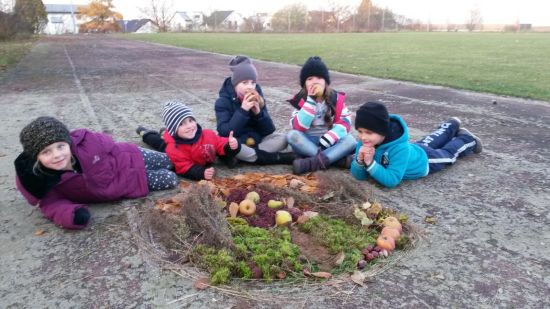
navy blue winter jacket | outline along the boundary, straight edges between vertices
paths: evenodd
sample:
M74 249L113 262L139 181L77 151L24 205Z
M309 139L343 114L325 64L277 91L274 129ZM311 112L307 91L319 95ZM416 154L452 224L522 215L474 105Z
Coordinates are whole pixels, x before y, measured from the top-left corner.
M219 135L225 137L229 136L230 131L234 131L234 136L241 143L246 143L246 139L250 137L254 139L257 145L261 142L264 137L274 132L276 129L265 105L257 116L252 112L241 109L241 100L237 98L237 95L229 77L224 82L219 92L219 97L215 103L215 110L217 122L217 130ZM256 90L263 98L263 93L261 87L257 83Z

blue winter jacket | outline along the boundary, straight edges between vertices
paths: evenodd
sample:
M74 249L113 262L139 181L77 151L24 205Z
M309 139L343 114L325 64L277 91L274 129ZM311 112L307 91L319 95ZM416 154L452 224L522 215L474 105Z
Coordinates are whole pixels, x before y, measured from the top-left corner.
M390 122L392 126L401 126L402 132L401 136L386 143L382 143L376 147L373 162L368 166L359 164L356 160L359 149L362 145L361 141L358 142L354 158L351 167L351 173L357 180L366 180L369 176L385 187L394 188L400 183L402 179L417 179L425 176L429 173L427 153L419 146L409 142L409 134L407 125L400 116L396 115L390 114Z
M224 82L219 92L219 97L215 103L215 109L217 124L217 130L219 135L225 137L229 136L231 130L234 132L234 136L241 143L246 143L247 138L251 137L255 140L256 144L260 143L264 137L274 132L275 128L274 124L269 114L266 106L262 108L259 114L255 116L251 111L246 111L241 108L241 100L237 98L237 95L229 77ZM261 87L257 83L256 90L263 98L263 93Z

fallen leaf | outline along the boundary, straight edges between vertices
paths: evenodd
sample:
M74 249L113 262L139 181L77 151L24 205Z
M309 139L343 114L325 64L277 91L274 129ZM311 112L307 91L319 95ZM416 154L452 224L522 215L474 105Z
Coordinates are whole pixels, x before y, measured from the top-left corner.
M281 271L277 274L277 278L282 280L283 279L287 278L286 277L286 273L284 271Z
M233 202L229 205L229 212L231 217L234 218L236 217L239 211L239 205L237 203Z
M330 192L329 192L323 196L322 195L321 200L326 201L327 201L334 197L335 195L336 194L332 191Z
M345 258L345 254L343 251L339 253L336 258L334 264L337 266L341 265L343 262Z
M431 224L436 224L437 222L437 221L436 217L432 216L426 216L425 218L425 222Z
M45 234L46 232L46 231L42 229L39 229L35 231L34 235L37 236L41 236Z
M332 274L327 272L313 272L315 273L310 273L310 275L318 278L330 279L332 276Z
M289 208L293 208L294 206L295 201L293 197L290 197L286 198L286 206Z
M309 218L308 217L304 215L301 215L297 218L296 223L299 224L303 224L309 220Z
M379 213L381 212L382 208L381 204L376 201L367 209L366 213L369 218L373 218L373 219L377 218Z
M350 274L350 279L355 283L361 286L364 286L364 282L366 278L366 276L363 272L356 270L351 276Z
M370 218L366 217L361 219L361 225L364 226L368 227L369 226L373 224L373 222Z
M198 290L203 290L209 288L209 278L205 277L204 277L196 280L193 284L193 288L197 289Z

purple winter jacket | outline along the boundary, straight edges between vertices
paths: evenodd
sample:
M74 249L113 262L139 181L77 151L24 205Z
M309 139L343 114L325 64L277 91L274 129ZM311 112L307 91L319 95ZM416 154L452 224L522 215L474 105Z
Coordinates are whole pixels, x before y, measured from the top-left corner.
M137 146L129 143L116 142L108 135L83 129L71 131L71 153L78 159L82 172L67 171L61 174L49 190L46 181L35 176L29 168L35 163L23 153L17 158L15 163L17 172L16 185L19 190L31 205L38 205L44 216L51 220L59 226L70 229L80 229L86 227L82 225L75 225L73 222L75 210L85 207L87 203L106 202L129 198L142 197L148 195L148 188L144 160ZM36 192L34 196L31 192Z

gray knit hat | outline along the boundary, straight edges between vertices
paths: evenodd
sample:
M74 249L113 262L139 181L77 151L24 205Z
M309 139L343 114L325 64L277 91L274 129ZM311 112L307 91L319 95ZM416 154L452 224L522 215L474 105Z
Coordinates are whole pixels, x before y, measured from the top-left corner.
M191 117L195 120L195 117L190 108L184 104L178 101L170 101L165 104L164 109L162 115L165 126L171 136L175 137L177 130L181 123L185 118Z
M61 122L55 118L43 116L36 119L23 128L20 134L20 141L23 147L24 151L35 159L36 159L39 153L46 147L57 142L66 142L71 145L70 133L67 127Z
M233 72L231 78L232 85L235 87L237 84L245 80L253 80L255 83L257 79L257 72L255 67L249 57L243 56L236 56L231 60L229 64L230 66L230 70Z

